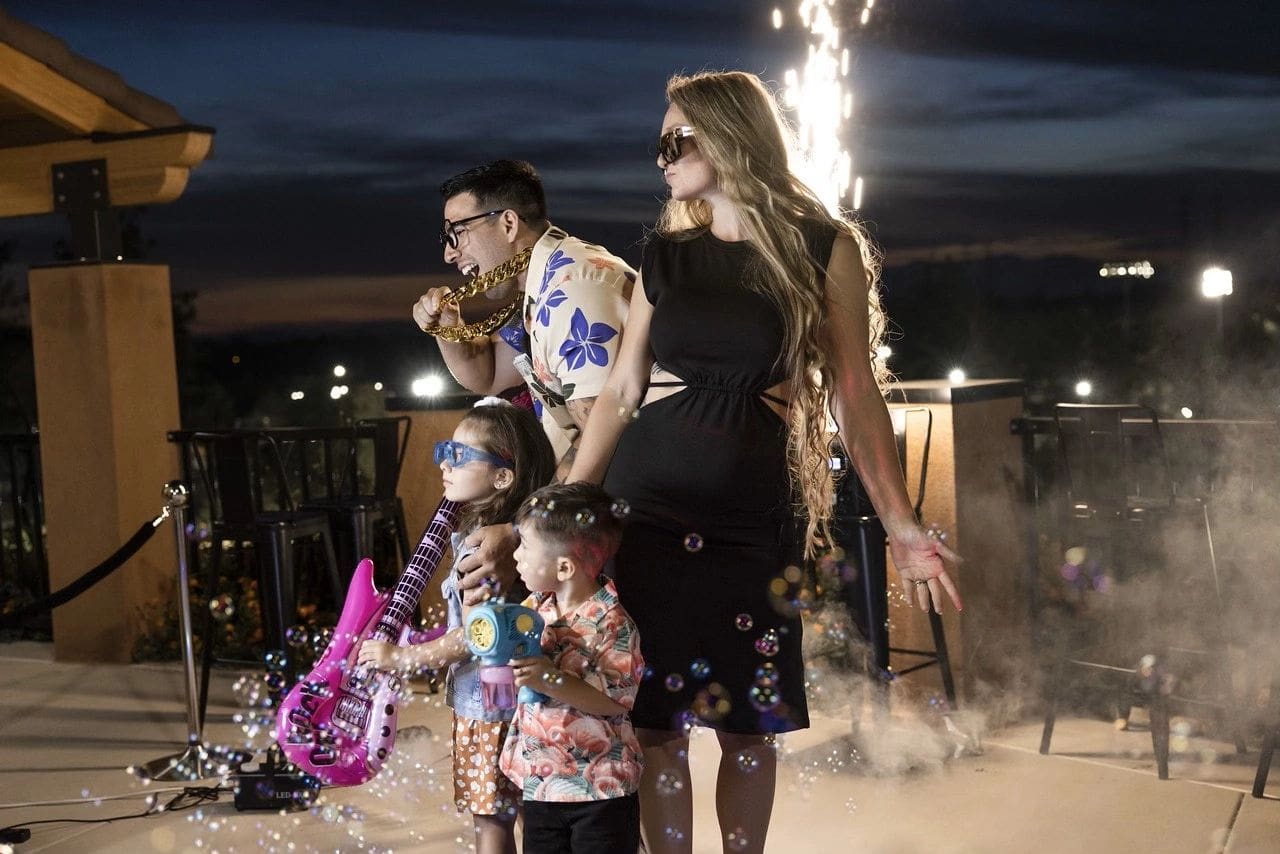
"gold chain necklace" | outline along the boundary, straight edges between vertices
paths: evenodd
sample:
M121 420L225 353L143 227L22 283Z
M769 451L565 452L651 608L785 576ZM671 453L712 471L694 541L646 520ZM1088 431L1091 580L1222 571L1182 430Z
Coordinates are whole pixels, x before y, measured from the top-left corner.
M504 325L516 314L523 299L523 293L518 291L511 302L481 321L453 326L445 326L438 324L429 325L424 331L429 334L454 343L461 343L489 335ZM445 297L444 302L458 308L461 301L486 291L527 270L532 252L532 247L523 250L509 260L498 265L489 271L474 277L464 285Z

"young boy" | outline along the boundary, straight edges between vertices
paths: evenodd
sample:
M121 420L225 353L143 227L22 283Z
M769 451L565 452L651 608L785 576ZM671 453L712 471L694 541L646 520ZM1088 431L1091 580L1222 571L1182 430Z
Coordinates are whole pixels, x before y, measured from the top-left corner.
M638 634L611 581L599 578L600 570L618 546L622 527L611 511L611 498L597 485L581 482L548 486L534 492L515 513L521 542L515 554L518 572L532 594L524 603L543 616L542 656L511 660L517 686L528 686L547 697L544 702L518 705L499 762L501 770L524 791L523 851L527 854L546 852L635 853L640 840L638 789L642 767L641 750L629 719L643 669Z

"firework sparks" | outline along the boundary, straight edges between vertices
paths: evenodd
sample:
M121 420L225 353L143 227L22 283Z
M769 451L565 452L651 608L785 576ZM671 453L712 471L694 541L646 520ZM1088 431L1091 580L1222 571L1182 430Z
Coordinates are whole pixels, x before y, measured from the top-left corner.
M806 60L802 70L788 69L784 75L783 103L795 113L798 125L799 159L793 166L832 211L846 206L856 210L862 204L863 178L853 174L852 157L843 145L844 127L853 114L854 99L845 82L850 70L850 50L842 45L843 33L839 16L842 0L801 0L796 7L796 16L810 37ZM857 19L865 27L870 17L875 0L865 0ZM771 17L775 29L781 29L787 20L780 8L775 8Z

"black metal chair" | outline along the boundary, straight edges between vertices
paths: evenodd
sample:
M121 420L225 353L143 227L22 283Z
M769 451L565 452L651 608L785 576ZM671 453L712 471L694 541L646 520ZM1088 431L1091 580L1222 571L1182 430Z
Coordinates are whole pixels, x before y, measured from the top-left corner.
M1221 609L1221 590L1207 503L1175 494L1156 413L1147 407L1131 404L1059 404L1054 411L1061 465L1066 484L1062 529L1089 552L1104 554L1114 573L1089 578L1090 584L1080 586L1082 601L1100 601L1101 620L1070 625L1071 638L1059 642L1045 685L1045 715L1040 752L1048 755L1069 666L1125 678L1129 687L1122 693L1121 712L1126 718L1131 705L1145 706L1150 714L1152 739L1159 779L1168 779L1170 704L1214 707L1233 733L1238 751L1245 751L1241 734L1231 712L1229 666ZM1179 577L1164 553L1164 534L1172 524L1203 526L1211 577L1200 574ZM1193 657L1208 664L1220 701L1173 694L1171 681L1178 664ZM1185 646L1174 625L1187 595L1199 595L1210 606L1202 648ZM1130 612L1109 590L1111 584L1144 589L1155 616Z
M210 511L211 552L204 588L209 603L218 596L224 543L231 542L243 565L244 545L252 544L257 565L258 595L266 650L289 650L286 632L296 619L296 585L298 566L294 553L298 545L318 541L336 609L342 606L344 596L327 515L321 512L296 509L278 446L270 435L260 431L170 433L170 439L184 445L184 478L200 484ZM210 667L214 660L214 616L205 608L199 707L202 720L207 702Z
M326 497L303 500L302 509L327 512L341 541L349 550L344 553L350 564L343 577L347 578L361 558L374 556L377 537L384 533L390 535L399 566L378 566L391 571L388 577L395 577L411 555L402 501L397 494L398 483L411 429L411 419L408 415L360 420L354 425L348 434L347 457L338 482ZM372 458L372 477L362 476L367 469L359 463L366 454Z

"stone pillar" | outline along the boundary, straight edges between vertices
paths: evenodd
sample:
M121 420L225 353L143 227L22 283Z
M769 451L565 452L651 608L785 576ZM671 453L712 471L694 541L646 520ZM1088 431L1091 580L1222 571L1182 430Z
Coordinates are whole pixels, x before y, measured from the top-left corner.
M158 265L85 263L31 269L28 276L51 589L60 589L111 554L162 507L162 486L177 475L176 452L166 440L166 431L180 427L168 267ZM141 629L143 612L175 608L176 560L172 528L166 524L136 556L89 591L53 611L55 659L62 661L127 662Z
M940 524L948 533L948 542L965 560L954 574L966 608L959 614L948 607L943 618L953 671L967 699L987 698L988 689L998 692L1013 688L1029 655L1025 569L1025 507L1022 498L1022 464L1019 438L1010 434L1010 421L1023 413L1023 383L1016 380L973 380L954 385L944 381L918 381L895 384L889 401L897 430L906 429L907 486L913 502L919 482L927 409L933 420L922 522ZM890 634L892 646L931 650L933 646L925 615L904 603L890 559ZM909 677L924 683L942 685L931 667ZM894 655L892 663L895 670L919 662L918 658Z

